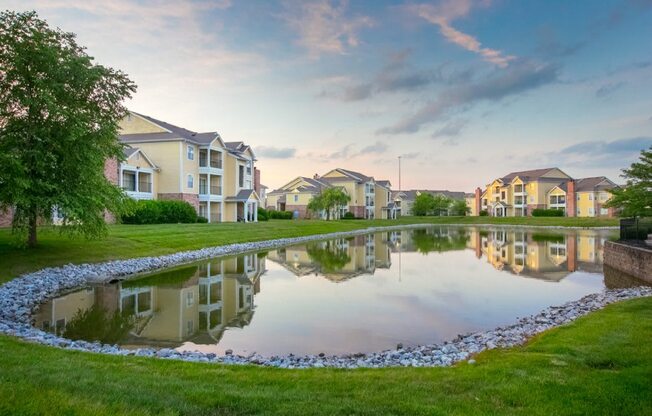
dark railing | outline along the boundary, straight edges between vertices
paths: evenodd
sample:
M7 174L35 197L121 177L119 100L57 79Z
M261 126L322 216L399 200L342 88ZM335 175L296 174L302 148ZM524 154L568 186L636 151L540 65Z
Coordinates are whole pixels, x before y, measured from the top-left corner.
M643 218L624 218L620 220L620 240L646 240L649 234L652 234L652 218L645 217Z

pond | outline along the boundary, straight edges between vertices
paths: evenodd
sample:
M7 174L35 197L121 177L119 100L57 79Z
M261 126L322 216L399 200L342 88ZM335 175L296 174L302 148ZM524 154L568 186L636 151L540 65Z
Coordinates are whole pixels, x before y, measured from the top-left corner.
M373 352L393 348L398 344L411 345L435 343L454 338L458 335L512 323L519 317L535 313L548 306L575 300L604 288L602 253L604 241L615 236L612 231L596 230L548 230L433 227L371 234L333 240L313 242L269 251L208 260L116 283L87 287L52 300L41 306L35 317L34 326L72 338L118 344L128 348L152 346L222 354L229 349L238 354L247 355L255 352L263 355Z

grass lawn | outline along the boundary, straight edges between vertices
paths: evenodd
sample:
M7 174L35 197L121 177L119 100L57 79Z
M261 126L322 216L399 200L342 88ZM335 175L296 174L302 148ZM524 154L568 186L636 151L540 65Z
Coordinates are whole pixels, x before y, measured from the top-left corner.
M525 347L491 351L480 354L475 365L461 363L451 368L417 369L413 368L342 370L291 370L184 363L142 358L109 357L96 354L65 351L27 343L7 337L0 337L0 414L82 414L97 415L130 414L244 415L259 414L359 414L378 415L514 414L523 415L602 414L652 415L652 297L619 303L580 319L573 324L546 332L533 340Z
M118 225L110 226L108 237L102 240L88 241L82 238L72 239L60 235L56 229L44 228L40 230L38 248L31 250L16 247L15 239L8 228L0 228L0 283L7 281L21 274L50 266L57 266L69 263L84 263L173 253L179 251L226 244L351 230L369 227L421 223L452 223L475 224L484 223L507 224L576 226L588 227L617 225L617 219L583 218L553 218L509 217L505 218L483 217L406 217L399 220L360 220L320 221L314 220L286 221L278 220L254 224L248 223L140 225Z

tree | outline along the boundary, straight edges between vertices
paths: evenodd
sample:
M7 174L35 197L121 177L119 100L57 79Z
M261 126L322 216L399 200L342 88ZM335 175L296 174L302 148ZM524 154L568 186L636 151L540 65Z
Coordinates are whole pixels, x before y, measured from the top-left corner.
M417 195L414 202L412 206L412 214L416 216L424 216L429 215L432 213L435 203L434 198L431 194L427 193L422 193Z
M443 195L438 194L433 197L432 213L437 216L446 215L448 214L448 211L452 203L451 199Z
M624 216L652 216L652 145L650 149L641 151L640 161L632 163L629 169L623 169L622 177L626 179L626 184L624 188L616 188L611 190L612 198L605 205L606 207L621 208Z
M457 216L465 216L470 212L470 208L468 206L465 200L455 200L452 202L451 209L451 214Z
M20 13L4 11L0 16L0 209L14 208L13 230L20 235L27 235L27 245L34 247L37 243L37 223L50 219L55 208L64 217L62 231L84 234L87 238L103 236L106 232L105 211L118 212L125 196L119 188L110 183L104 175L104 164L109 159L122 160L123 148L117 138L119 120L128 113L122 102L135 91L135 84L122 72L96 64L76 42L74 34L51 28L33 12Z
M309 201L308 208L309 209L314 212L321 212L323 209L326 213L326 219L330 221L331 213L340 207L345 206L350 201L350 197L340 188L327 188L318 195L316 195Z

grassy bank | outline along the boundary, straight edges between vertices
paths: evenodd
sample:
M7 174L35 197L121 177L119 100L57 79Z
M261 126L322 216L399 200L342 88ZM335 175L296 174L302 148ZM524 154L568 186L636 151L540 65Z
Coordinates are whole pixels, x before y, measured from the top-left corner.
M447 217L411 217L398 220L299 221L271 221L254 224L248 223L140 225L115 225L110 227L109 236L103 240L89 241L82 238L72 239L60 235L56 229L48 228L41 229L39 247L30 250L17 247L9 228L0 229L0 283L24 273L50 266L55 266L71 263L84 263L173 253L178 251L241 242L300 236L359 229L374 226L383 226L404 224L427 223L448 224L452 223L473 224L483 224L487 223L537 226L546 225L592 227L617 225L617 221L613 219L585 218L537 218Z
M464 362L453 368L418 369L410 368L371 370L290 370L183 363L152 359L115 357L59 350L31 344L0 336L0 414L180 414L197 415L220 414L366 414L370 415L393 414L520 414L524 415L577 414L618 414L643 415L652 414L652 344L646 341L652 338L652 298L646 298L616 304L578 320L573 324L549 331L536 338L524 347L480 353L474 366Z

